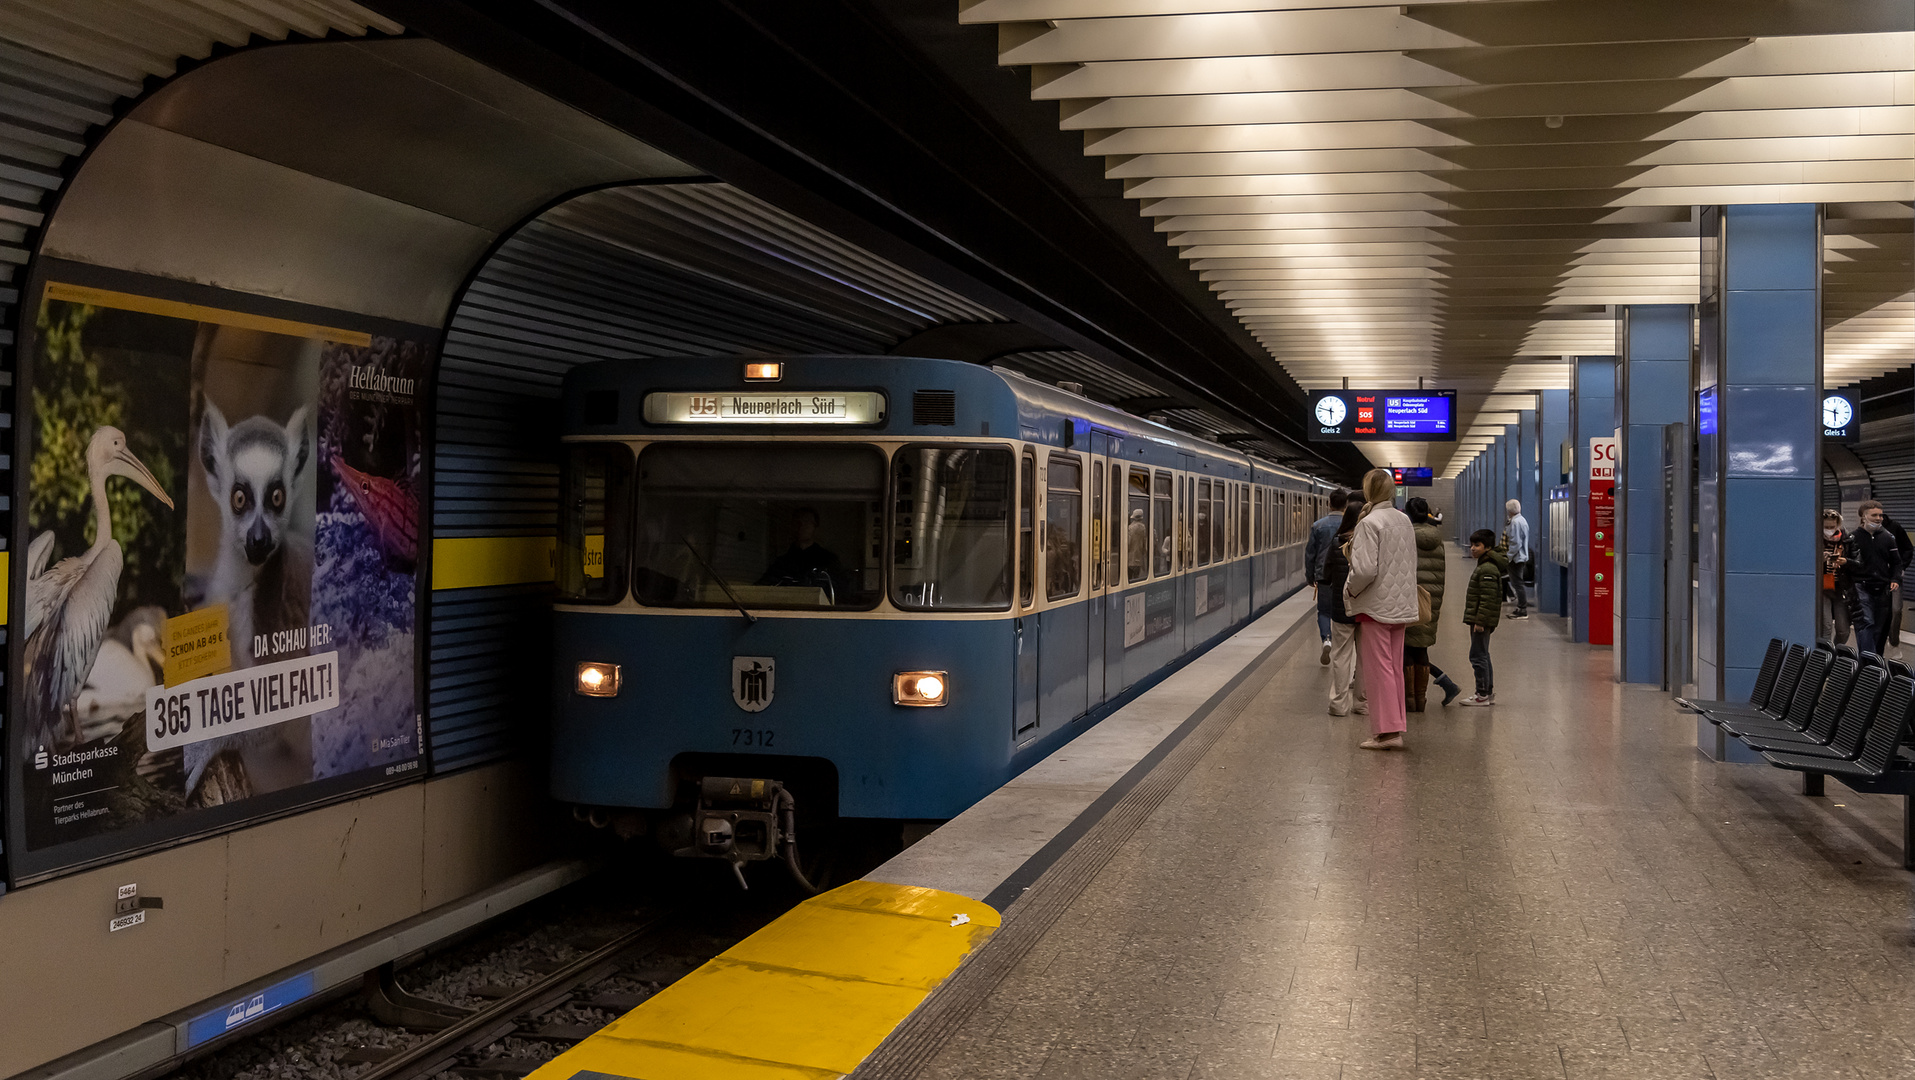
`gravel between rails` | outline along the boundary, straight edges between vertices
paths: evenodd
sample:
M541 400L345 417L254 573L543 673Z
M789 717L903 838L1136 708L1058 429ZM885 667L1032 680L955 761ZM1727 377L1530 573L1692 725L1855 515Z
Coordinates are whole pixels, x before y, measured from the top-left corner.
M410 994L433 1001L478 1011L547 978L548 974L670 910L677 918L645 943L616 957L614 970L579 987L506 1034L460 1054L456 1064L429 1074L435 1080L505 1080L563 1052L574 1040L531 1034L547 1028L597 1029L772 920L802 898L791 888L759 887L741 894L729 878L707 873L713 865L696 865L640 883L633 874L608 871L502 917L472 936L399 971L397 981ZM193 1060L167 1075L168 1080L359 1080L379 1070L379 1065L432 1037L379 1023L357 994Z

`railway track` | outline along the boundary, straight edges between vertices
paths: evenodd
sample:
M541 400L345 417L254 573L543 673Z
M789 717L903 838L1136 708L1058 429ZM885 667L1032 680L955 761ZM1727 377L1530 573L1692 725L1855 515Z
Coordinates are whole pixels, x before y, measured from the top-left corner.
M454 1022L417 1043L375 1063L354 1080L412 1080L445 1072L485 1080L522 1076L544 1064L547 1059L487 1054L487 1049L502 1040L513 1037L547 1043L560 1052L604 1026L550 1021L548 1017L563 1006L576 1001L618 1016L643 1000L638 996L592 995L592 988L656 951L673 929L684 923L682 911L661 911L642 916L639 924L533 982Z

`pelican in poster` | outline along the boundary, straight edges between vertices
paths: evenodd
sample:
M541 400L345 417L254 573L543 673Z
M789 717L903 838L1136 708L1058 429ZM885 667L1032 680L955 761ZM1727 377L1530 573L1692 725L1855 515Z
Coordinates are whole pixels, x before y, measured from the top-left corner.
M85 455L95 522L95 540L87 550L46 567L54 546L54 533L46 530L33 539L28 547L25 643L28 709L44 730L53 728L65 715L75 744L82 739L77 716L68 711L94 665L115 606L124 557L120 543L114 539L106 479L117 475L138 483L171 510L174 505L148 467L128 449L123 431L104 425L93 432Z

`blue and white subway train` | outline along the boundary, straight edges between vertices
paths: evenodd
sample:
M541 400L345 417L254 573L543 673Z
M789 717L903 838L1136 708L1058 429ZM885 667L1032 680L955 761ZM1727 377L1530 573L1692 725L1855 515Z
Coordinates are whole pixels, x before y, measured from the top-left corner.
M551 789L560 800L637 820L675 853L745 860L778 857L796 818L945 819L954 816L1188 658L1301 586L1307 525L1323 512L1328 486L1040 382L957 361L824 355L819 358L607 361L573 368L565 380Z

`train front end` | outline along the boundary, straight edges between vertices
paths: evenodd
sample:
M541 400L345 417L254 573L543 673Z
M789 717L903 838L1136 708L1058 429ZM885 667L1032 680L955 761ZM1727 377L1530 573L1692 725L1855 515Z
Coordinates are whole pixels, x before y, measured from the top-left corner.
M808 820L950 818L1004 781L1011 772L1010 692L1014 652L1011 606L1018 403L999 376L968 364L891 358L810 357L775 361L616 361L578 367L566 379L554 643L553 794L679 855L747 861L789 858L793 831Z

